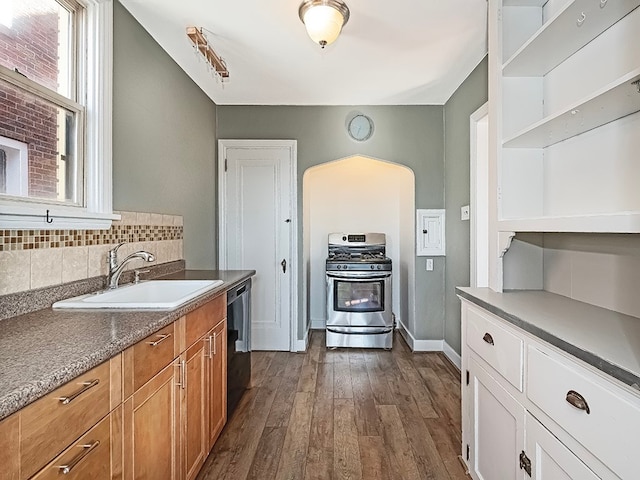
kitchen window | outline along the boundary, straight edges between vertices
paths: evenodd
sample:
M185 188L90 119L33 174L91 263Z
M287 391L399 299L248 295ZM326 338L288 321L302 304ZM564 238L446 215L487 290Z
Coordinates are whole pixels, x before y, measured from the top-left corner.
M11 229L44 228L108 228L112 219L111 202L111 126L112 1L108 0L3 0L0 4L0 228Z

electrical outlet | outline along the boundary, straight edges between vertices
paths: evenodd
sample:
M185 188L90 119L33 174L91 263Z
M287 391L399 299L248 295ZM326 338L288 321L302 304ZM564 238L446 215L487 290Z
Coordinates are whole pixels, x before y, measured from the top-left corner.
M426 260L426 270L429 271L433 271L433 259L429 258L427 259Z
M468 205L466 205L461 207L461 220L469 220L470 216L470 206Z

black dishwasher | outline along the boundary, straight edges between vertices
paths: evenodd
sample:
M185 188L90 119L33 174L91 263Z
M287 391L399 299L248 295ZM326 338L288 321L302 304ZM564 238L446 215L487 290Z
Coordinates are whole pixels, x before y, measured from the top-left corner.
M227 415L229 419L245 391L249 386L251 378L251 278L227 291L227 332L228 336L227 347Z

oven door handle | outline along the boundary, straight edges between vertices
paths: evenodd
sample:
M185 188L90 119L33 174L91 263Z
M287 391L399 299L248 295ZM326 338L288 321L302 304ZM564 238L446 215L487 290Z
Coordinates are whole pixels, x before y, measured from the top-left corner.
M354 327L326 326L326 331L333 333L345 334L347 335L351 334L366 335L376 335L389 333L393 331L393 326L375 327Z
M383 279L391 277L391 272L384 274L369 274L369 273L361 275L354 275L355 272L346 273L348 272L341 273L327 272L326 275L331 278L346 279L353 281L361 281L365 282L367 281Z

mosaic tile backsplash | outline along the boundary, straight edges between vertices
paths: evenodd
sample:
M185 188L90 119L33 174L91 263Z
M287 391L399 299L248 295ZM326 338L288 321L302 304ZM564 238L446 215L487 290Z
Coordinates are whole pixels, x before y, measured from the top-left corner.
M0 295L19 292L46 287L107 274L107 252L117 243L128 242L119 249L120 258L139 250L146 250L155 255L155 262L150 263L139 261L130 262L128 269L134 269L183 259L183 220L181 216L134 212L115 212L121 214L121 220L115 221L109 230L0 230Z

